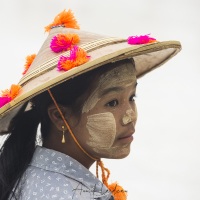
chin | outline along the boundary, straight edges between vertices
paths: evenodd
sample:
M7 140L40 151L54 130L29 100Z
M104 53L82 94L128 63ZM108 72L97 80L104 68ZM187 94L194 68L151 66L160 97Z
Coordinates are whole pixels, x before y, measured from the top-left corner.
M117 149L119 148L114 148L110 153L109 155L105 155L107 156L103 158L116 159L122 159L127 157L130 153L130 147L124 147L126 148L121 148Z
M129 153L116 155L112 157L109 158L111 159L122 159L127 157L130 153L129 151Z

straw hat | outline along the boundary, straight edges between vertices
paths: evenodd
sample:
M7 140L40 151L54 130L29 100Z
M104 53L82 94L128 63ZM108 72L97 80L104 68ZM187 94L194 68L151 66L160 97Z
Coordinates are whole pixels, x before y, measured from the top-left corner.
M47 38L31 64L22 77L18 84L20 87L18 93L0 108L0 134L8 133L12 128L12 119L20 113L25 111L29 106L29 100L33 97L50 88L74 77L101 66L107 63L129 58L134 58L135 63L137 78L139 78L163 64L177 54L181 49L181 44L177 41L169 41L159 42L147 35L145 36L136 36L124 38L119 38L96 34L79 30L79 27L71 11L72 10L65 11L65 10L56 16L53 23L46 27L46 31L50 31ZM53 39L58 39L58 35L64 35L72 38L70 41L74 41L73 37L78 36L76 47L82 50L86 53L85 61L81 62L67 70L65 69L59 71L57 67L62 56L68 59L75 51L73 44L70 48L60 51L50 48L52 44ZM0 98L6 97L5 95Z

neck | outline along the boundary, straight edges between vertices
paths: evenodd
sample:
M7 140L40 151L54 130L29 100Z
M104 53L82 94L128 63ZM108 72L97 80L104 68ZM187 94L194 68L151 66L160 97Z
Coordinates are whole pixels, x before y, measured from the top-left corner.
M54 150L65 154L68 155L79 162L80 163L85 167L88 169L90 168L95 161L95 160L91 158L82 151L79 147L74 141L71 137L66 137L66 142L63 144L61 141L61 137L59 141L58 142L57 136L55 136L55 134L50 134L50 137L46 140L43 141L43 146L47 148L52 149ZM55 137L54 139L54 135Z

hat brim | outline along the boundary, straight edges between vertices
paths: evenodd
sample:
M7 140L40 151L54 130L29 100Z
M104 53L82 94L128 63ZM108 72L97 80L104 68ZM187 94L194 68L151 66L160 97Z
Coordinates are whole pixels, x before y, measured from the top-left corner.
M62 28L57 28L51 32L39 52L30 69L25 76L23 76L19 83L23 87L16 98L1 108L0 109L0 134L9 133L12 127L11 121L16 115L25 110L28 101L35 96L52 87L70 79L108 63L129 58L133 58L135 62L136 74L137 78L139 78L160 66L177 54L181 49L181 44L177 41L172 41L158 42L140 45L129 45L125 39L101 36L92 34L90 34L90 39L88 42L84 36L85 35L89 35L88 33L78 30ZM67 52L56 54L50 51L49 44L52 38L56 33L61 31L74 32L78 33L82 42L79 46L85 50L91 58L88 62L80 66L74 68L68 71L58 71L56 67L59 59L60 55L66 55L70 54Z

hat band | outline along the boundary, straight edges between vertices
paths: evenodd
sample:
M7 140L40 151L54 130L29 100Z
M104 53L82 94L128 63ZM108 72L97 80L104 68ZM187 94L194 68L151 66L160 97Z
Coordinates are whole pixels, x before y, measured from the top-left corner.
M19 83L19 85L23 86L25 84L36 76L38 76L45 73L47 71L53 70L52 69L56 66L59 59L60 55L58 56L57 56L52 59L51 59L47 62L43 64L39 67L36 67L36 69L26 73L21 79ZM109 44L113 44L125 42L126 41L125 39L113 38L103 38L105 39L96 40L92 42L86 44L80 45L80 48L84 49L87 52L93 51L96 49L101 48ZM67 56L69 56L70 52L71 51L67 51L61 55Z

